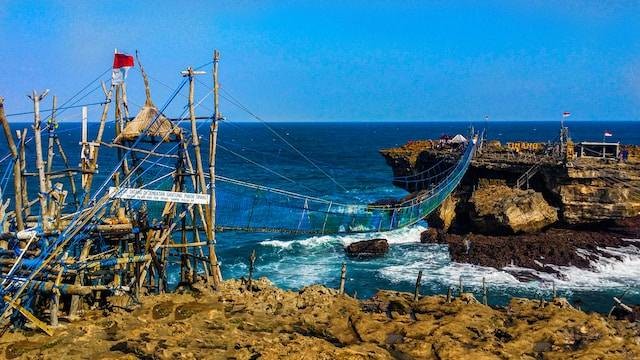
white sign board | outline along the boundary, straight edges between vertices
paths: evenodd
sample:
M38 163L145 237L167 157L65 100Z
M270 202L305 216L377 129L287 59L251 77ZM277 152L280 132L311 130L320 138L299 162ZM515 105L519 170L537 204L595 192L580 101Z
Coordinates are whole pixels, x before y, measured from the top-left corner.
M209 194L204 194L176 192L157 190L130 188L121 188L109 187L109 194L111 198L128 199L165 202L184 203L209 205Z

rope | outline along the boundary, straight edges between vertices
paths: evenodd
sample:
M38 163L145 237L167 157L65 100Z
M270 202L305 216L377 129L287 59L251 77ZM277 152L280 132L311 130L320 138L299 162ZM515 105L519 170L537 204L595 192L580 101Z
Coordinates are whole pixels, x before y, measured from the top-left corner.
M239 101L233 97L230 93L223 88L220 88L224 94L221 94L225 99L259 121L273 134L286 144L300 156L303 158L319 171L333 182L336 186L340 187L343 191L347 192L348 190L322 169L313 161L299 150L292 144L283 137L276 131L266 122L260 117L254 113Z
M254 165L259 167L264 170L277 176L294 184L301 186L310 191L315 192L314 190L302 184L297 183L296 181L284 175L280 174L280 173L254 161L218 143L217 146L222 149L248 162Z

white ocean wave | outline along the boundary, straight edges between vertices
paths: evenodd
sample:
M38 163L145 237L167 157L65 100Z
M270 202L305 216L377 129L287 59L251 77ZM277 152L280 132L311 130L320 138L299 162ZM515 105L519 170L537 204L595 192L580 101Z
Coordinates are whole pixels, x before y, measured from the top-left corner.
M568 290L597 291L619 289L640 286L640 250L632 246L617 248L604 248L599 250L618 257L622 260L612 257L598 256L583 250L583 255L596 256L597 260L593 262L590 269L583 269L572 266L545 265L559 272L560 276L550 273L511 265L502 269L498 269L468 264L451 262L444 246L442 252L432 248L428 252L421 249L408 251L403 254L404 263L385 266L381 267L378 271L383 277L394 283L405 282L414 283L419 270L423 270L423 281L430 281L453 286L457 286L461 277L465 286L480 287L484 278L489 287L500 288L506 291L510 289L538 291L543 290L550 290L554 285L557 289ZM532 281L521 281L514 274L529 275Z
M341 244L346 246L354 242L378 238L383 238L387 240L389 244L395 244L420 243L420 235L426 228L426 226L416 225L416 226L385 232L377 233L334 235L313 236L305 239L287 240L276 240L272 239L260 242L261 245L275 247L283 249L291 249L296 245L306 248L312 248L329 244Z

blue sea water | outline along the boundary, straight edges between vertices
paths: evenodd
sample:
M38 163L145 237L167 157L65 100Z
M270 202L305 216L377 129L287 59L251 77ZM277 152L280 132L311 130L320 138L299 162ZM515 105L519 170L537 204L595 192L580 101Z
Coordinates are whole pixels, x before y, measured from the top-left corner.
M611 306L611 296L620 294L631 287L625 298L640 303L640 252L634 248L616 250L625 260L600 259L591 270L559 267L564 278L558 279L546 274L538 274L544 281L520 282L507 271L451 262L445 245L420 244L419 235L429 225L421 223L412 227L381 234L298 236L281 234L224 232L218 234L218 252L224 278L237 278L247 275L248 258L252 250L257 251L256 276L266 276L280 286L294 290L316 282L337 288L342 262L347 264L346 292L363 297L369 297L379 289L413 290L418 271L423 269L422 294L444 294L451 285L456 292L460 277L466 290L480 293L483 277L489 289L489 302L503 306L511 296L550 297L553 280L559 293L587 309L605 311ZM414 140L438 137L443 134L467 134L471 124L462 122L362 123L271 123L268 127L261 123L228 121L220 125L217 174L296 192L349 203L366 203L382 198L405 196L406 192L391 185L392 172L378 151ZM545 141L557 138L560 122L479 122L473 124L476 128L487 127L489 138L505 141L514 140ZM605 130L612 132L614 136L606 140L640 145L640 122L587 122L567 121L574 141L588 140L601 141ZM348 259L342 248L351 242L372 237L386 237L392 245L389 253L381 258L365 261ZM81 137L78 123L62 123L59 129L63 143L73 163L79 160L77 145ZM100 173L95 182L102 183L115 162L115 151L103 149L100 154ZM105 138L113 139L113 125L109 123ZM293 146L314 162L314 166L294 150ZM97 124L91 124L89 137L93 139ZM11 124L16 129L31 126L26 124ZM203 135L203 149L209 148ZM206 123L201 134L206 134Z

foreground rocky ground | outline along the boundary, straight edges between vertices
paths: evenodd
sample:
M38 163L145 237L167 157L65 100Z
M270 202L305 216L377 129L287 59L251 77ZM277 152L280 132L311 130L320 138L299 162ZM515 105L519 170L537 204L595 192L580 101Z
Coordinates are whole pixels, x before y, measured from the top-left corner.
M590 359L631 359L640 357L640 324L617 320L608 320L597 314L589 314L573 309L563 298L542 304L538 301L513 299L507 309L494 309L480 304L468 293L448 302L445 296L424 297L414 302L411 294L383 291L370 300L360 301L321 286L310 286L298 292L283 291L262 278L255 283L251 292L239 281L227 281L218 293L203 289L183 293L144 297L139 305L128 311L120 309L87 311L83 320L61 325L52 338L38 332L7 332L0 340L0 356L9 359L543 359L585 358Z

